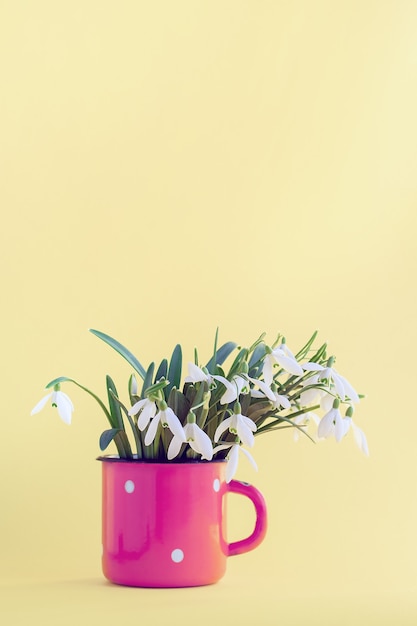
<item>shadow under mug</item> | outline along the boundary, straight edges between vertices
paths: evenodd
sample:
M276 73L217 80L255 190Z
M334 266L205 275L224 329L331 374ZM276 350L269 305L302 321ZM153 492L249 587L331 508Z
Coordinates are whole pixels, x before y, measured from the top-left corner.
M227 557L250 551L258 546L266 534L267 518L265 501L260 492L249 484L234 480L226 483L225 476L226 461L157 462L120 459L116 456L103 456L98 458L102 463L102 530L103 550L102 563L104 576L110 581L117 584L140 587L185 587L211 584L216 582L225 574ZM231 492L246 496L253 502L256 513L255 528L249 537L233 543L227 543L226 495Z

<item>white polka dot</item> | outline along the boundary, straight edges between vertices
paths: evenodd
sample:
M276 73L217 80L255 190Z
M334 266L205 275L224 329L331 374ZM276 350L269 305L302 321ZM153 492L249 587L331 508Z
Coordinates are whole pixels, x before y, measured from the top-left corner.
M131 480L127 480L125 483L124 488L125 486L125 490L127 493L131 493L134 491L135 487L135 485L133 481Z
M171 559L176 563L180 563L184 558L184 554L182 550L180 549L176 549L172 551L171 555Z
M213 483L213 488L215 492L219 492L220 488L220 483L219 479L216 478Z

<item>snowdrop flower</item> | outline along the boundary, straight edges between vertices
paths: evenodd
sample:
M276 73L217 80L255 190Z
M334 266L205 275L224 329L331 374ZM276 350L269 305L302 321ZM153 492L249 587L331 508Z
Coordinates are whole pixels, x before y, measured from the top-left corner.
M266 397L270 400L272 404L274 409L285 408L283 409L288 409L292 406L289 400L286 396L278 394L275 383L274 382L269 386L263 381L258 380L250 378L249 380L254 384L259 387L261 391L253 390L251 392L252 397Z
M195 422L195 415L191 410L188 415L188 421L184 428L185 437L187 442L193 450L201 455L203 459L210 461L213 455L213 450L212 443L209 437ZM168 448L167 455L168 459L170 460L177 456L184 442L182 438L174 435Z
M189 375L185 378L185 382L189 382L192 383L197 382L201 382L206 381L211 387L213 380L213 376L195 364L190 362L188 364L188 369Z
M288 373L299 376L303 375L303 370L290 350L289 350L286 345L284 341L280 346L272 350L269 348L264 359L263 370L263 375L265 382L269 385L271 385L273 381L273 368L275 364L277 364Z
M31 411L31 416L41 411L44 407L49 399L51 398L52 403L52 407L57 408L59 416L66 424L70 425L71 423L72 413L74 409L72 402L68 396L68 395L61 391L59 385L55 385L53 391L41 399Z
M180 421L172 409L168 407L165 401L161 401L159 404L159 412L153 417L145 436L144 443L148 446L154 441L159 423L165 428L167 427L173 434L175 436L185 443L186 441L184 430Z
M129 416L132 416L140 413L137 424L138 424L138 428L142 431L148 426L150 420L155 417L157 411L157 407L155 402L147 398L145 398L135 403L128 412Z
M347 379L340 375L332 366L334 361L334 357L330 357L325 367L324 366L314 362L309 362L302 365L303 369L306 371L320 372L317 374L307 379L302 383L305 385L309 385L316 384L324 380L328 380L330 386L333 385L338 395L343 402L348 398L351 402L358 403L359 401L359 396ZM307 390L306 394L314 390ZM307 403L312 400L308 397ZM323 394L323 390L321 390L321 395ZM307 396L305 394L304 399L305 400Z
M240 376L234 376L231 381L220 375L212 375L203 369L192 363L188 363L188 367L189 375L185 378L185 382L195 383L196 382L207 382L210 388L214 386L214 379L220 382L225 386L226 390L220 400L221 404L228 404L238 398L241 393L249 393L246 389L248 386L246 380Z
M238 399L241 394L246 394L250 392L250 387L247 379L239 375L234 375L231 381L220 375L214 375L213 378L218 381L222 383L226 388L226 390L220 399L220 404L228 404Z
M222 444L213 449L213 454L216 454L219 450L224 450L230 448L229 452L226 458L228 462L226 469L226 482L229 483L232 479L236 472L239 458L239 451L243 453L248 459L256 471L258 470L256 463L251 454L246 450L237 442L234 443Z
M347 433L351 424L351 418L348 416L344 418L342 416L339 409L339 400L335 399L333 403L333 407L319 422L317 434L319 438L327 438L334 435L338 443Z
M308 413L301 414L293 418L292 421L295 424L307 430L310 420L314 421L317 427L321 419L313 412L306 412ZM300 430L298 428L294 428L294 441L297 443L301 436Z
M367 439L364 432L351 420L351 424L354 435L355 440L358 446L363 453L367 456L369 456L369 451L368 446Z
M245 445L252 447L254 444L254 437L253 433L257 430L256 424L249 418L241 414L241 407L239 402L236 402L233 415L232 415L221 422L217 428L214 437L214 441L217 443L224 432L228 430L232 433L237 435Z

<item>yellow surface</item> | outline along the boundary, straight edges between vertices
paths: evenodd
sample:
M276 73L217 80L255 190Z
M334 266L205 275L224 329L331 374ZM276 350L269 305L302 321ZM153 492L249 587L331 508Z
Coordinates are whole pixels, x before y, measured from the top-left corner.
M0 621L9 624L137 623L320 624L416 624L417 539L415 380L417 140L417 4L404 0L157 2L75 0L71 2L4 0L0 5L0 149L1 171L2 416L0 470ZM144 364L167 355L178 341L191 359L194 345L208 358L217 324L223 341L251 342L261 331L286 333L289 346L297 349L315 328L337 356L337 367L367 397L357 412L357 422L368 434L371 456L363 459L351 437L339 445L332 441L315 446L304 440L295 445L289 432L269 434L255 443L258 475L243 461L238 476L252 482L264 492L270 511L269 533L263 545L252 553L229 560L227 577L217 586L180 591L132 590L107 585L100 574L100 477L98 437L106 422L90 398L67 385L76 408L70 429L48 408L36 417L28 417L46 382L58 375L72 376L104 396L104 375L109 372L123 390L130 372L129 366L86 331L90 326L108 332L130 347ZM235 497L230 502L230 534L237 539L251 531L251 507Z

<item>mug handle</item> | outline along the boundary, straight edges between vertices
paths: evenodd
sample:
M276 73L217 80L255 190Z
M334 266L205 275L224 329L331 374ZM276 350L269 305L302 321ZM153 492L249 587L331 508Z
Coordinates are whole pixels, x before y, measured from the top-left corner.
M254 487L247 483L235 480L231 480L227 487L227 492L236 493L248 497L254 505L256 513L256 521L254 530L250 536L242 540L228 544L227 556L232 556L253 550L262 542L266 534L267 526L267 512L265 500L261 493Z

